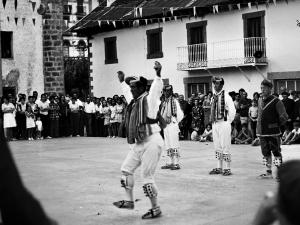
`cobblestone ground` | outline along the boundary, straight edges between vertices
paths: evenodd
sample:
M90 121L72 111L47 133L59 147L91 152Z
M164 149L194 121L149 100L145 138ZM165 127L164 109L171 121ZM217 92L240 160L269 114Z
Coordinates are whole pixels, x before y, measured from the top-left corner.
M225 178L221 175L208 175L209 171L216 166L213 143L188 142L184 141L180 142L181 146L181 170L173 171L159 169L167 162L166 151L162 156L156 171L156 182L159 189L159 204L163 212L162 217L151 220L142 220L141 216L150 208L149 200L144 196L139 169L135 173L136 180L134 193L136 201L135 210L130 211L118 209L112 205L112 201L121 200L125 197L124 191L120 186L120 167L129 149L125 139L89 138L64 138L39 141L19 141L10 143L11 149L25 185L41 202L49 216L55 219L62 225L128 224L177 224L234 225L251 224L252 219L265 192L269 190L276 190L277 186L275 179L269 180L259 180L254 178L265 171L259 147L236 145L232 147L232 169L233 175ZM298 144L293 146L283 146L283 151L284 160L300 158L300 149Z

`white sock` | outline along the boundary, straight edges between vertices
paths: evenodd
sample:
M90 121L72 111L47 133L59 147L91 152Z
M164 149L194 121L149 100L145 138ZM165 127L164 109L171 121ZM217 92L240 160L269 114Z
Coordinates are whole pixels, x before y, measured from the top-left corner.
M223 160L218 160L217 168L223 168Z
M225 162L225 165L226 169L230 169L230 162Z
M174 164L179 164L179 157L177 156L172 157L174 158Z
M169 156L169 164L174 164L174 157L173 156Z

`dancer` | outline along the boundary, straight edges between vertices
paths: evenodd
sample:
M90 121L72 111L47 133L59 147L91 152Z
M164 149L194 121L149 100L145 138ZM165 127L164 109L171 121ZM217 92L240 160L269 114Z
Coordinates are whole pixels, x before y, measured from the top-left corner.
M266 168L266 173L259 176L256 178L273 178L272 173L272 156L271 152L273 153L274 159L274 164L278 169L282 163L282 157L280 145L280 138L281 132L280 127L285 124L288 118L285 108L282 101L270 94L273 88L273 84L269 80L265 79L261 82L261 86L262 96L258 102L258 108L257 131L257 136L260 136L261 149L263 156L263 161ZM276 178L278 182L278 178L276 177Z
M211 118L213 133L213 139L214 145L216 152L217 164L217 168L213 169L209 174L222 174L226 176L232 175L230 167L231 159L231 155L230 151L231 145L231 124L235 117L236 110L232 99L227 92L223 89L224 83L224 79L217 77L212 77L212 82L214 86L215 93L212 98L211 111ZM225 162L225 168L223 171L223 159Z
M163 169L167 169L176 170L180 169L179 160L180 155L179 146L179 136L178 134L180 131L178 124L183 118L183 113L177 100L173 95L173 89L172 85L169 85L165 87L165 94L166 98L164 102L162 104L161 110L161 114L166 122L167 126L164 130L164 134L165 146L167 150L167 156L169 157L169 161L166 165L161 167Z
M142 216L143 219L154 218L160 215L162 212L157 202L157 196L158 192L154 180L153 176L163 148L164 148L164 143L160 133L160 129L158 122L162 123L161 117L157 118L159 110L159 100L163 86L161 75L161 66L159 62L155 62L156 75L148 94L146 91L147 85L147 79L143 77L129 77L125 78L124 72L118 71L118 77L125 95L126 99L130 103L127 107L125 117L125 122L128 135L127 140L130 146L130 150L121 168L122 173L121 186L125 188L127 199L112 203L117 207L125 209L134 209L133 195L134 179L133 175L135 170L141 165L142 180L144 184L143 188L146 195L150 200L152 207L147 213ZM133 95L133 100L131 100Z

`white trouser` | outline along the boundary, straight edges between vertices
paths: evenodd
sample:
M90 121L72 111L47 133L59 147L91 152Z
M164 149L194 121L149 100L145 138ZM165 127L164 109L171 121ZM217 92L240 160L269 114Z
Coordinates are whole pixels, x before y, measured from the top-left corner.
M231 125L229 121L217 121L219 122L215 122L212 124L213 136L213 141L215 149L217 152L225 154L230 154L231 144Z
M137 143L130 145L130 150L125 160L122 165L121 170L130 174L133 174L136 169L141 165L141 174L142 180L144 184L154 183L154 179L153 175L154 175L157 164L161 156L162 151L164 147L164 143L160 133L155 133L148 137L145 141Z
M178 124L176 120L176 118L172 117L172 119L171 123L167 125L167 126L164 130L164 132L165 146L167 150L172 148L173 149L178 149L179 147L179 137L178 135L180 131Z

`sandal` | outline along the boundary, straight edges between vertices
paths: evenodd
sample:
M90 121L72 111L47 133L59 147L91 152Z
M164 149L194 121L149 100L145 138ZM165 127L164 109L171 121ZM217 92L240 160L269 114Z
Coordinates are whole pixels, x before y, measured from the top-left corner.
M179 164L174 164L174 166L170 169L173 170L179 170L180 168Z
M132 210L133 208L134 210L134 203L132 201L120 200L122 201L114 202L113 201L113 205L114 205L119 208L128 209Z
M166 165L161 167L161 169L172 169L174 165L175 164L166 164Z
M210 174L221 174L222 172L222 168L217 168L213 169L213 170L208 173Z

